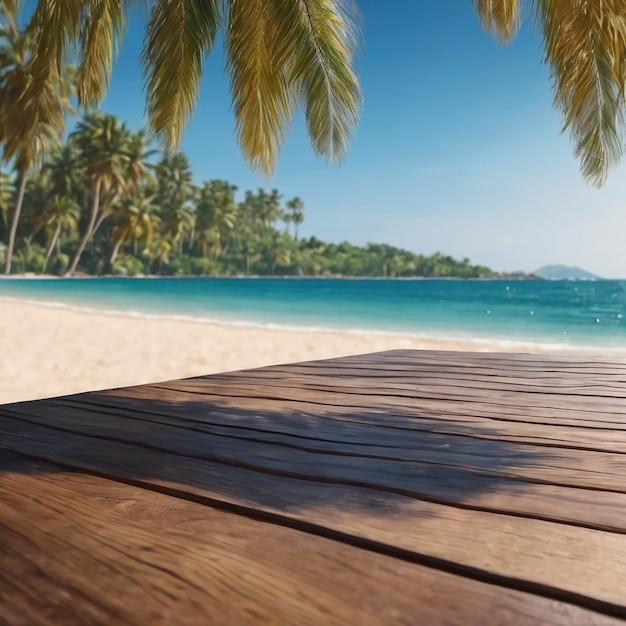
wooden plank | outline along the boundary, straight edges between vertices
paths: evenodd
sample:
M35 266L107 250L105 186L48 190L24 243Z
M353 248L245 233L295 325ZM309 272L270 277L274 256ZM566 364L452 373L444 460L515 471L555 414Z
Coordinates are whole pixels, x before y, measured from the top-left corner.
M485 397L473 398L469 395L463 400L452 400L447 396L435 398L423 397L417 387L414 392L403 396L386 395L382 389L377 395L370 394L365 402L358 392L334 396L335 406L330 402L330 392L306 392L294 395L292 385L269 381L246 386L246 379L240 379L237 385L233 385L231 379L224 382L212 379L206 384L200 381L180 381L176 386L156 385L149 386L153 398L169 397L171 402L175 402L178 395L193 394L197 400L229 402L236 405L247 400L259 401L261 407L264 401L280 401L331 407L336 406L357 409L364 409L374 406L393 415L412 415L419 418L421 413L432 410L435 415L478 417L512 421L516 420L537 422L546 419L558 420L562 424L581 419L597 422L600 426L620 424L623 413L621 404L618 410L608 410L601 401L597 401L592 408L581 408L573 398L562 406L535 406L524 404L523 397L505 404L486 401ZM368 380L358 381L354 385L369 386ZM516 407L525 409L518 415L512 410ZM231 396L222 392L232 386ZM139 390L133 388L127 392L132 395Z
M394 372L378 373L374 376L366 370L349 371L328 369L320 370L317 376L311 371L301 374L288 368L278 368L246 373L250 378L258 379L275 377L280 371L288 375L290 380L308 380L322 384L338 386L349 385L351 379L365 379L374 386L382 379L390 389L400 391L406 390L415 391L417 381L421 390L438 390L451 385L456 389L474 391L501 391L547 395L566 394L581 396L599 396L614 398L624 398L623 384L626 380L626 373L610 378L605 374L581 373L574 376L556 372L541 376L540 373L532 377L501 367L485 376L471 370L461 374L424 368L420 371L410 370L403 377ZM500 372L495 376L494 371Z
M441 433L420 433L419 438L410 438L402 431L368 427L364 429L352 424L308 424L307 431L315 433L316 439L302 431L300 418L280 422L278 430L272 415L266 415L261 421L246 415L229 416L240 425L235 429L195 423L191 426L177 404L167 415L155 410L153 419L147 420L127 407L126 412L118 415L105 412L100 404L89 410L89 403L84 401L77 405L56 401L5 408L4 413L25 421L97 437L104 437L212 460L227 458L238 463L260 463L260 467L267 467L264 456L281 463L270 465L272 469L301 467L309 463L315 468L321 461L331 473L336 465L340 468L334 478L355 479L354 475L344 476L342 466L368 463L368 470L377 475L377 484L427 497L459 500L459 494L442 487L432 475L446 471L449 479L465 473L476 490L481 483L490 489L495 477L501 478L498 491L510 490L510 501L527 515L547 516L546 509L538 510L536 502L544 500L551 511L556 493L560 496L559 519L621 529L626 523L621 507L626 505L626 456L600 452L580 452L574 460L569 450L551 449L548 453L528 445L496 445L491 441L456 441ZM581 509L581 518L567 508L571 501L592 504ZM250 433L243 429L242 420L256 428ZM535 506L524 506L527 495L535 500ZM145 408L146 400L139 400L134 405ZM580 494L580 488L593 491ZM468 506L473 500L463 499ZM288 427L292 434L284 434ZM507 502L501 497L501 506Z
M340 542L346 550L373 553L411 567L434 568L438 573L571 604L626 619L626 376L626 364L599 359L393 351L389 353L269 368L60 399L0 407L0 447L71 468L204 507L217 507L307 533L312 540Z
M213 506L232 507L247 514L262 514L275 523L292 526L316 534L338 538L347 543L366 545L373 550L490 582L563 600L607 614L626 618L623 590L626 586L626 535L439 504L356 484L336 484L331 481L293 478L293 472L267 472L173 454L109 440L83 436L3 418L0 446L73 468L151 489L164 490L181 498L196 500ZM560 504L557 499L552 506L558 511ZM464 486L471 490L471 482Z
M591 365L622 368L626 369L626 359L623 355L623 351L607 352L598 355L580 354L536 354L516 352L503 353L499 352L488 352L433 350L396 349L386 351L335 358L324 361L318 361L314 363L337 362L345 363L392 364L397 362L405 364L421 363L436 363L455 364L468 367L476 363L487 363L490 367L495 364L508 363L517 364L525 368L535 366L544 369L555 367L559 369L568 368L585 368Z
M516 404L541 408L560 408L573 409L572 403L576 402L576 410L590 409L596 411L619 413L626 398L626 393L616 385L615 390L609 391L606 387L596 392L582 393L582 386L574 384L565 386L521 388L510 385L488 385L477 381L474 385L461 384L457 381L439 379L439 384L434 384L415 375L413 382L402 384L384 379L371 380L365 377L341 377L333 378L320 373L315 377L291 378L287 373L282 376L288 381L286 385L282 385L278 373L263 372L264 376L255 376L248 374L239 378L238 383L242 391L247 391L246 382L255 390L270 381L270 386L266 389L266 393L287 390L295 384L307 391L326 393L330 391L343 392L347 395L355 395L367 398L381 396L387 396L391 398L436 400L477 401L494 406L505 406L509 404ZM193 392L200 379L189 379L184 381L176 381L176 388ZM171 386L164 383L158 386L171 391ZM220 377L216 377L213 381L218 384ZM221 380L233 380L224 376Z
M499 452L481 433L499 439L500 431L490 421L477 419L466 422L407 417L389 420L387 415L372 411L365 415L326 411L280 410L274 403L274 410L247 410L221 406L221 403L211 402L200 404L192 398L186 403L167 404L149 399L151 388L131 397L126 395L121 400L110 393L103 400L99 394L48 401L43 404L22 405L5 408L5 414L49 424L64 425L63 417L69 409L73 416L90 421L96 416L101 423L113 417L127 417L133 420L183 427L190 430L226 436L312 448L316 451L377 456L392 456L398 460L430 460L443 464L468 464L481 468L497 469L497 464L491 461ZM560 470L566 467L576 479L576 484L622 491L626 486L626 455L612 452L577 450L575 460L567 444L563 441L546 455L538 454L535 444L517 443L507 450L510 459L547 456L546 460L537 458L541 467L532 466L519 468L523 475L541 470L546 481L550 481L550 462ZM607 446L611 445L612 430L605 428L602 433ZM592 473L600 482L596 484L585 482ZM457 425L461 428L444 428L441 422ZM408 439L405 430L418 431ZM272 431L263 426L271 419ZM337 426L337 420L345 422L345 426Z
M314 453L328 454L465 468L479 473L555 485L626 493L626 455L599 451L577 450L574 458L569 448L552 448L546 454L531 444L517 443L507 447L506 460L503 464L501 447L493 445L492 440L464 436L464 431L443 433L436 423L431 425L431 430L420 430L419 436L408 437L402 428L387 428L372 421L368 423L351 422L340 428L332 417L309 412L286 415L250 413L212 407L209 414L193 413L180 407L168 407L168 414L160 404L151 410L152 403L139 399L125 405L125 409L90 403L87 397L67 403L60 400L5 409L5 414L45 425L73 429L78 420L89 426L96 416L98 428L117 427L116 419L123 417L128 421L126 428L130 427L133 421L155 425L155 433L161 425L184 428L197 443L200 434L216 437L218 442L223 438L293 448ZM263 427L269 417L272 422L272 430Z
M155 624L168 623L201 624L414 624L416 619L427 624L580 624L609 626L619 621L570 604L453 575L272 524L265 523L157 493L87 475L65 472L54 466L0 452L0 621L4 624Z
M503 437L514 435L520 436L555 432L575 441L579 439L583 444L590 429L598 432L590 433L590 437L608 442L622 439L626 433L624 414L625 399L619 411L609 413L597 410L580 410L576 399L570 398L567 408L534 408L524 403L523 398L499 407L485 401L484 397L468 397L464 402L420 397L418 390L403 397L388 396L383 385L376 395L363 396L357 391L368 384L366 380L354 381L353 393L345 393L338 389L310 390L295 382L283 384L264 381L254 385L247 385L245 381L200 380L181 382L164 387L152 385L117 391L102 403L109 409L117 405L125 409L123 397L131 399L148 398L155 407L159 399L168 405L202 403L207 407L203 414L221 408L255 410L260 414L267 410L275 411L279 405L283 413L294 412L329 415L334 418L365 419L373 415L372 423L409 428L438 422L442 425L467 424L480 425L482 432L489 428ZM89 401L92 406L99 403L98 395L91 395ZM601 408L603 403L599 399L595 404L596 409Z
M608 358L601 358L520 354L482 353L400 350L292 364L287 367L295 366L308 370L336 368L340 371L358 370L369 375L418 372L423 371L440 374L444 372L467 372L492 377L498 377L503 369L525 378L530 378L544 375L590 375L601 374L604 378L626 375L626 358L612 355ZM246 372L261 372L267 368L258 368Z
M570 406L557 408L567 420L550 419L549 415L554 413L555 407L537 408L536 417L525 418L533 410L523 397L500 404L494 404L488 395L474 397L469 396L462 402L445 398L422 398L419 391L399 397L392 393L386 394L383 386L377 393L362 394L358 392L366 382L355 381L352 393L345 393L330 386L324 389L307 389L299 385L273 385L266 381L255 386L245 385L245 381L239 381L230 394L212 394L210 386L205 392L203 380L187 380L170 386L150 387L143 391L131 389L124 393L130 398L139 392L153 399L168 398L171 403L201 401L241 408L273 409L278 401L286 408L298 408L311 411L333 411L338 418L345 412L361 417L365 414L376 412L376 421L392 421L396 418L411 418L410 422L400 420L399 424L418 429L425 418L435 416L442 421L481 424L482 437L490 426L498 438L548 444L554 442L581 449L601 449L626 452L626 425L623 420L626 397L619 407L621 411L599 412L597 408L606 406L601 399L594 400L595 411L585 409L576 398L564 398L562 402ZM220 390L230 389L223 380ZM605 421L595 421L598 412ZM580 421L578 416L583 416L585 421ZM211 380L210 385L219 383Z
M339 425L335 415L325 416L320 412L288 414L285 419L279 410L263 414L221 409L213 404L208 408L192 402L189 407L179 402L172 406L149 401L149 387L135 400L124 398L120 406L114 395L91 394L68 401L57 400L7 407L4 413L42 424L68 429L80 428L79 432L120 437L120 432L137 432L140 439L146 427L142 420L154 425L150 429L151 438L162 432L165 440L177 437L178 446L190 440L193 446L191 453L202 447L201 436L211 436L213 452L229 454L235 444L241 457L251 459L254 450L272 444L281 446L280 454L292 447L303 452L371 458L373 462L412 463L405 472L409 477L412 469L428 464L457 467L492 476L578 488L626 493L626 455L596 451L577 450L575 458L562 440L549 449L521 443L512 445L494 444L492 440L501 440L498 430L489 426L457 428L449 432L420 420L420 435L411 437L403 429L387 428L385 424L376 424L376 415L371 416L368 424L352 421ZM605 439L605 447L616 447L611 443L612 431L606 430L601 433ZM170 426L184 428L186 432L166 430ZM208 422L202 419L208 413Z
M264 369L258 372L244 372L237 376L237 391L231 390L237 397L275 397L269 394L278 394L281 399L298 400L286 394L295 387L302 391L315 393L319 396L332 392L343 391L353 397L354 406L362 406L373 401L389 407L396 405L409 408L430 401L434 403L445 402L444 407L458 408L470 402L479 402L495 415L504 408L515 406L522 410L530 410L542 417L550 416L550 412L561 412L572 417L584 417L584 413L589 413L596 419L607 413L615 422L623 413L625 398L623 380L616 388L615 397L606 397L606 393L585 398L574 392L587 380L582 376L572 383L569 391L562 385L555 387L552 394L549 387L537 387L535 392L509 390L501 399L483 382L474 387L462 387L455 389L454 381L447 380L440 372L436 372L438 384L427 387L418 373L411 374L411 384L396 384L396 379L388 375L373 380L362 376L339 376L331 369L312 368L309 374L292 374L283 367ZM168 392L181 390L193 393L213 393L219 397L221 387L229 387L233 375L216 376L178 381L173 385L164 384L150 386L156 391L161 388Z

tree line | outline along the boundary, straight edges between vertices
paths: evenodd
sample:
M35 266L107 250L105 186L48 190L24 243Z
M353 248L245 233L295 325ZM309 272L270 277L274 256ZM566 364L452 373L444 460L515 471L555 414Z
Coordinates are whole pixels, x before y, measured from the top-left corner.
M70 276L76 273L95 275L111 274L200 275L423 276L494 277L490 269L438 253L430 256L419 255L387 245L369 244L361 248L348 243L330 244L313 237L301 239L298 231L304 220L304 203L297 197L285 201L277 189L246 191L238 202L237 187L224 180L210 180L195 184L192 166L184 153L166 155L154 162L149 138L143 131L133 132L114 115L100 113L86 113L65 142L51 149L40 167L25 180L21 172L0 172L0 239L7 242L17 202L21 202L21 217L16 230L14 255L8 259L8 244L1 247L0 258L16 272L51 273Z

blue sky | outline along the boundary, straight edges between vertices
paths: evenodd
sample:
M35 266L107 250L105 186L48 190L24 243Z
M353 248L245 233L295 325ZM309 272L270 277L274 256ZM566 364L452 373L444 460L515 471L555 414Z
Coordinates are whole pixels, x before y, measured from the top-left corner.
M349 155L337 169L314 156L301 119L297 120L286 142L274 177L268 180L251 172L238 152L221 47L216 48L207 63L199 105L181 146L192 162L197 180L223 178L244 190L261 186L280 189L286 200L297 195L305 201L306 218L300 233L331 241L384 242L422 253L443 252L502 270L532 270L548 262L580 266L606 277L626 277L626 168L615 169L601 191L584 184L572 155L569 136L561 134L561 119L553 109L549 72L541 61L541 42L529 19L515 42L505 49L482 32L469 0L434 2L359 0L365 33L357 64L362 83L365 104ZM128 32L115 69L110 92L102 108L123 118L135 129L142 127L144 110L143 81L137 60L143 40L143 16L137 15L130 20Z

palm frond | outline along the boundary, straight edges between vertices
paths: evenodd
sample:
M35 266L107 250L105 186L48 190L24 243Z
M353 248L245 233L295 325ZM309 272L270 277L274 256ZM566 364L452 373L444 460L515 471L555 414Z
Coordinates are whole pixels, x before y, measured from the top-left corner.
M282 57L276 50L281 35L276 18L279 13L275 9L281 2L252 0L232 0L228 17L227 32L227 69L230 75L233 104L239 145L251 166L266 174L271 173L284 138L285 129L290 125L297 100L292 86L288 85L284 64L292 59Z
M89 106L100 102L108 90L114 56L119 48L126 26L126 13L125 8L127 3L122 0L91 0L84 15L84 22L81 27L81 47L80 62L77 75L79 105L84 106Z
M316 153L336 163L345 155L358 118L361 101L359 83L352 66L356 44L353 17L356 13L352 4L338 0L232 0L227 30L228 68L230 74L239 145L250 164L268 175L272 172L287 129L291 122L296 105L304 105L309 134Z
M36 99L38 91L42 88L44 83L50 80L51 75L61 75L64 63L78 35L84 8L89 0L66 0L62 2L55 0L38 0L36 9L29 23L27 31L34 37L35 41L29 66L32 77L29 93L32 98Z
M17 15L19 11L19 7L20 3L15 0L0 0L0 24L5 23L9 24L14 25Z
M142 57L146 79L147 107L150 128L162 145L171 150L179 146L185 126L190 118L199 95L199 89L205 58L212 46L219 23L220 9L219 0L160 0L154 8L148 25Z
M595 186L602 186L610 168L617 164L623 152L624 102L626 43L626 2L622 0L606 0L599 2L573 2L569 0L537 0L538 20L542 26L545 45L545 61L551 66L555 95L555 105L565 116L564 130L570 130L576 157L580 159L582 175Z
M2 120L6 127L6 131L2 137L3 142L2 161L7 162L14 161L19 171L25 172L36 162L42 162L50 148L58 143L59 130L63 125L63 110L54 88L50 81L44 83L36 101L24 98L28 85L28 74L18 67L9 78L10 86L3 90L8 100L14 106L4 106L2 110Z
M11 136L4 146L4 159L16 158L19 152L21 164L31 161L31 156L42 159L46 151L38 152L39 147L43 148L54 143L54 136L60 136L64 129L66 103L60 95L59 89L66 77L65 62L73 39L76 35L80 14L85 0L68 0L61 2L54 0L39 0L37 7L26 29L25 37L32 42L31 55L26 66L20 69L13 87L15 95L13 110L14 118L9 124Z
M361 101L360 85L353 67L357 46L356 29L358 12L351 0L272 0L276 10L275 45L276 63L284 69L286 82L304 108L309 135L316 153L336 164L345 156L360 113Z
M509 43L519 30L521 13L521 0L471 0L485 30L504 44Z

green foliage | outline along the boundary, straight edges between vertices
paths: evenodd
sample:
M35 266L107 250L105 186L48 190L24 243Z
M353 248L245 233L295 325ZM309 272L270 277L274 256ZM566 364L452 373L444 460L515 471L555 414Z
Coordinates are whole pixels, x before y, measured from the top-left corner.
M236 187L223 180L208 180L196 185L189 159L182 153L164 156L156 163L151 162L145 134L132 132L111 115L87 114L65 144L52 151L40 170L31 176L25 189L23 218L18 231L17 271L89 274L195 276L261 275L268 276L484 277L495 276L491 270L439 253L426 256L379 243L359 247L348 243L326 243L314 237L299 239L297 230L304 220L304 202L298 197L284 201L278 189L245 191L238 202ZM0 179L0 229L6 226L16 192L16 180L4 174Z
M129 276L135 276L144 273L144 266L142 260L130 255L126 255L116 259L112 266L112 272L114 275Z
M15 257L15 266L18 272L23 273L36 273L40 272L43 266L45 257L45 250L43 247L36 244L26 244L20 248Z

